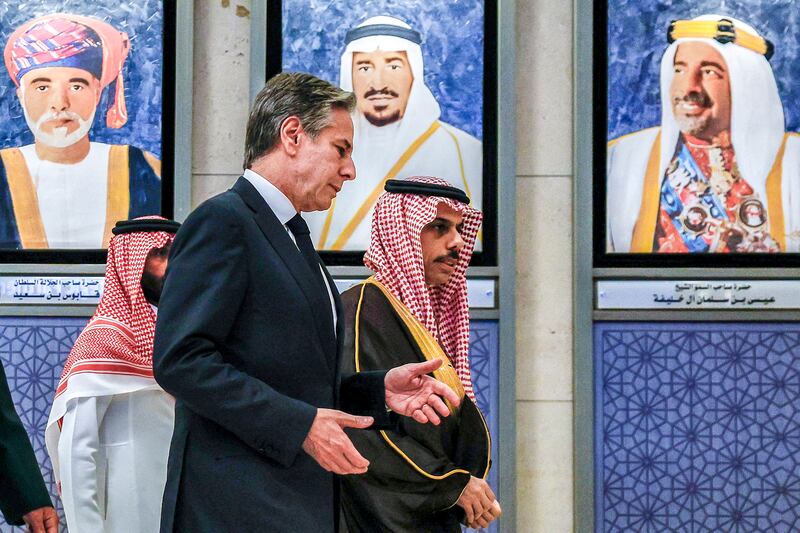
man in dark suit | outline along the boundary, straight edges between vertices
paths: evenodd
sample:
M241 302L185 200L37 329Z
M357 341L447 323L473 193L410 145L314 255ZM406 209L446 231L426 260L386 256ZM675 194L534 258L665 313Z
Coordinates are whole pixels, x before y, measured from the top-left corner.
M57 533L58 518L46 488L35 456L26 432L14 408L3 367L0 364L0 510L8 523L12 525L26 525L32 533Z
M174 240L160 306L155 339L154 368L156 380L176 398L176 418L163 503L161 532L221 533L237 531L303 533L335 532L338 518L336 474L366 473L369 463L356 450L342 428L367 428L376 420L388 426L387 408L420 421L436 423L450 412L441 397L457 405L460 399L449 387L427 375L441 364L436 360L340 378L338 371L343 338L341 304L336 288L314 249L300 212L327 209L345 181L355 179L352 151L354 96L308 74L288 73L274 77L256 98L247 126L244 174L232 189L205 202L189 216Z

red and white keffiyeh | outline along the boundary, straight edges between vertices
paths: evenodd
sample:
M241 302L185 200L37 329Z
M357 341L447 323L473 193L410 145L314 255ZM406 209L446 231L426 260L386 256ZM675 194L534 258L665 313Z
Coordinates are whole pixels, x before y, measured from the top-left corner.
M77 339L66 361L56 392L46 431L46 443L54 462L55 476L59 479L58 466L55 462L61 422L70 400L83 397L121 394L159 388L153 377L152 361L156 314L142 292L141 281L147 255L152 249L164 247L175 235L165 231L125 233L114 236L109 244L103 294L95 313ZM137 219L164 219L157 215Z
M375 278L397 296L439 343L452 362L468 396L474 401L468 354L469 348L469 313L465 272L471 259L482 218L481 212L456 200L434 196L385 192L377 201L372 221L371 241L364 257L364 264L376 273ZM447 284L439 287L430 287L426 284L420 234L423 228L435 219L438 206L443 203L463 215L462 238L466 244L459 254L459 260ZM410 177L407 181L450 186L448 182L434 177Z

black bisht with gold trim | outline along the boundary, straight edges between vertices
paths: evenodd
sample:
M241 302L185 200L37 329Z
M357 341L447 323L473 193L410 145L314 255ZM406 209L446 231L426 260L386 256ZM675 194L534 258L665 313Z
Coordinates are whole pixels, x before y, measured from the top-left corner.
M464 512L456 503L471 476L486 478L490 464L490 438L486 424L479 410L464 392L458 377L448 360L433 376L454 388L463 397L460 407L443 419L441 425L421 424L408 417L399 417L395 426L389 430L348 430L348 434L361 454L371 462L367 474L341 477L341 497L343 516L349 533L399 532L460 533ZM342 293L346 324L341 369L343 374L392 368L403 364L447 357L433 338L402 303L382 285L371 279Z

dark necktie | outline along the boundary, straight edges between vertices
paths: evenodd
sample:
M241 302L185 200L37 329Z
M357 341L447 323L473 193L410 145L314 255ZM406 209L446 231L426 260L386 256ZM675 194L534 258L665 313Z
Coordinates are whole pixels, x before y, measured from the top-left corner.
M286 225L295 237L295 241L301 253L310 267L312 275L317 282L324 290L325 284L320 268L319 258L315 250L310 237L310 231L306 223L299 213L286 223ZM327 297L327 289L325 292Z

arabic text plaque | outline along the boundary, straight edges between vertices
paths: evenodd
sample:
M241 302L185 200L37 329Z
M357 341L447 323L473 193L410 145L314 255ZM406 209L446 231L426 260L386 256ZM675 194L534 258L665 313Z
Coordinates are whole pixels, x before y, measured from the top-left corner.
M0 305L12 304L17 305L51 305L78 304L82 305L99 303L103 288L104 280L102 276L28 276L0 276Z
M596 308L604 310L645 309L684 309L767 310L800 309L800 281L788 280L699 280L695 281L679 280L605 280L596 282Z

